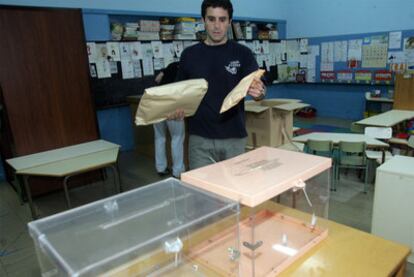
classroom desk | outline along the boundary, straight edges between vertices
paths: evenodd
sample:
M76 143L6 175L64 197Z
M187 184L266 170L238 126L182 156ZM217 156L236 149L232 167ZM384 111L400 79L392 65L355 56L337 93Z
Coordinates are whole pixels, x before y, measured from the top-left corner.
M368 148L382 148L384 149L389 147L388 144L376 139L367 136L362 134L342 133L318 132L313 132L305 135L297 136L292 138L292 141L305 143L308 139L317 140L328 140L333 142L333 144L337 144L341 141L354 142L364 141Z
M328 228L328 237L318 245L313 248L307 253L296 261L278 276L341 276L404 276L407 256L410 254L410 250L407 246L389 241L365 232L360 231L344 225L325 219L320 218L317 225ZM271 202L267 202L266 205L268 209L296 217L309 223L311 215Z
M108 167L112 169L114 173L115 184L118 192L122 191L119 177L119 173L117 169L117 158L120 146L103 140L97 140L89 142L70 146L6 160L16 171L16 174L23 175L23 181L29 202L29 204L33 218L37 218L36 212L31 195L30 189L28 183L29 176L39 176L64 177L63 182L63 187L68 208L71 207L67 184L68 178L85 172Z
M400 123L410 119L414 118L414 111L402 110L392 110L381 114L366 118L356 122L354 123L356 124L368 126L388 127L392 127Z

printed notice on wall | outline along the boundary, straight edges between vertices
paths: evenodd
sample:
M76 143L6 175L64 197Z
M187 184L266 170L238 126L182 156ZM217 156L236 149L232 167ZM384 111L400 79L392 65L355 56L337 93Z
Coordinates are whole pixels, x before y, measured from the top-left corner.
M360 39L356 40L349 40L348 45L348 60L361 60L362 56L362 40Z
M389 35L389 49L399 49L401 48L402 36L402 32L400 31L396 32L390 32Z

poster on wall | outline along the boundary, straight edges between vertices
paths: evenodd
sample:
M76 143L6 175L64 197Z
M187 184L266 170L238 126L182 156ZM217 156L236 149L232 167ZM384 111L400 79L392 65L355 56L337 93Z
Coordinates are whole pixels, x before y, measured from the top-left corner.
M353 60L360 61L362 56L362 39L359 39L355 40L349 40L348 43L348 60Z
M399 49L401 48L402 36L402 32L400 31L396 31L398 32L390 32L389 35L389 49Z
M368 42L367 44L362 46L362 59L361 68L385 68L387 63L388 40L388 36L384 34L385 35L378 35L369 37L366 41Z

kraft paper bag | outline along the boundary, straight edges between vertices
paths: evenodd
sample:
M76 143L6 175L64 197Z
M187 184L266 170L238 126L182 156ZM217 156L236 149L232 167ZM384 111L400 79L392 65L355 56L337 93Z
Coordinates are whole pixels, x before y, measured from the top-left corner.
M249 88L253 81L255 77L259 78L263 75L265 71L261 69L260 69L253 72L242 79L239 83L225 98L221 107L220 113L223 113L235 106L246 96Z
M154 87L146 89L141 99L136 113L135 124L138 125L148 125L166 120L168 115L176 111L176 109L183 109L186 117L194 115L208 88L208 82L204 79L192 79L190 80L182 81Z

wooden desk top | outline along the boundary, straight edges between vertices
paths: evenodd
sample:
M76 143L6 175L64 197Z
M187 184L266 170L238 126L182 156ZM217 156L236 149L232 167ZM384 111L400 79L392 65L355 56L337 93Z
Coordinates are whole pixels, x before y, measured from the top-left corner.
M414 111L402 110L392 110L381 114L366 118L362 120L355 122L355 124L372 126L387 127L392 127L404 121L409 119L414 118Z
M300 142L305 143L308 139L319 140L329 140L336 144L340 141L347 141L351 142L356 141L365 141L368 147L388 147L388 144L376 139L367 136L363 134L341 133L318 132L311 133L299 136L293 137L292 140L296 142Z
M327 238L296 261L278 276L330 276L390 276L399 270L401 266L405 261L411 250L407 246L392 242L362 231L357 230L325 219L318 219L318 225L328 228L329 232ZM270 210L284 213L301 219L309 222L311 215L267 201L266 206Z
M7 160L5 161L8 163L15 169L17 174L53 176L65 176L77 172L87 171L108 164L114 163L117 159L118 152L120 146L103 140L96 140L89 142L70 146L38 153L19 157Z

